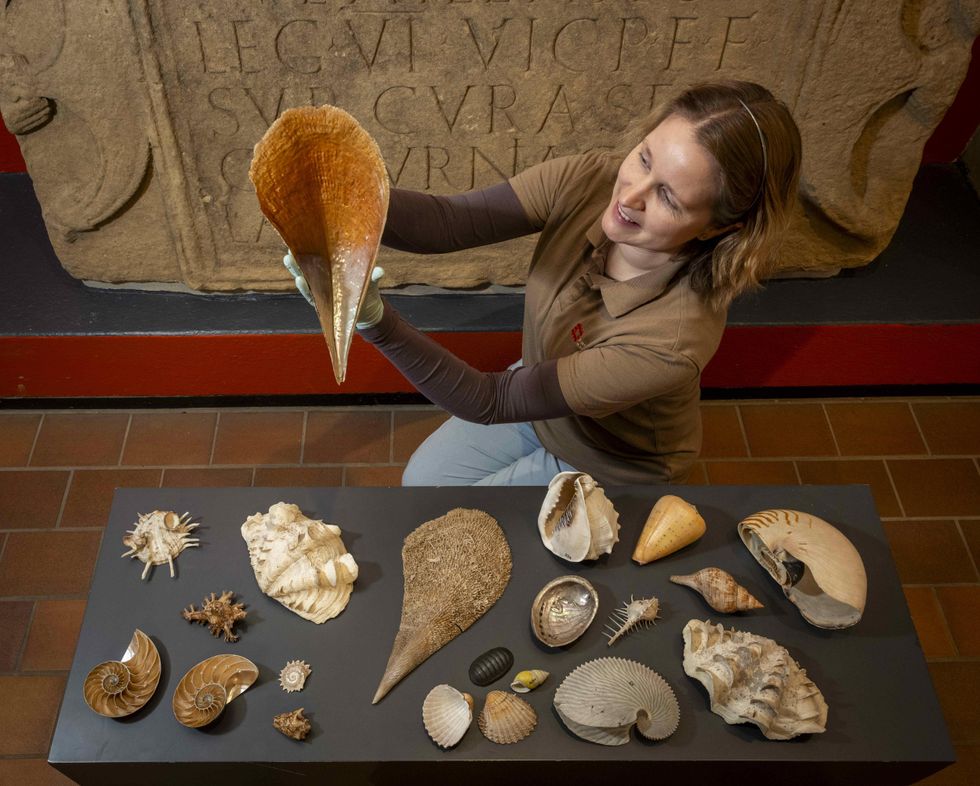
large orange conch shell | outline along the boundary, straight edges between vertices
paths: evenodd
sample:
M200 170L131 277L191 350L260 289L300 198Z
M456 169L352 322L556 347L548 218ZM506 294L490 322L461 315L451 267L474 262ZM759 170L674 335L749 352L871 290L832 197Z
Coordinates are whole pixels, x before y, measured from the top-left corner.
M672 495L663 495L651 510L633 553L632 559L642 565L668 555L694 542L705 534L706 524L695 507L679 497Z
M255 147L249 175L256 189L261 210L277 230L297 260L310 287L328 346L337 384L343 382L357 315L373 268L387 214L390 184L378 145L350 114L334 106L292 108L281 115Z

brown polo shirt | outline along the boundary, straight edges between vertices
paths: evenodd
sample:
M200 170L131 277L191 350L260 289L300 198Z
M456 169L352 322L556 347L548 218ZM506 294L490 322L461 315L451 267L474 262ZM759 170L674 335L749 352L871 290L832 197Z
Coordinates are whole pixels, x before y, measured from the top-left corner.
M621 158L604 152L554 159L526 170L509 180L531 223L542 230L527 278L522 355L525 364L557 358L560 388L574 415L532 423L543 446L564 461L608 484L638 484L684 480L701 447L701 427L699 407L701 372L718 347L725 324L725 314L712 311L691 288L686 268L673 264L622 282L604 276L605 260L610 243L601 228L601 215L608 205Z

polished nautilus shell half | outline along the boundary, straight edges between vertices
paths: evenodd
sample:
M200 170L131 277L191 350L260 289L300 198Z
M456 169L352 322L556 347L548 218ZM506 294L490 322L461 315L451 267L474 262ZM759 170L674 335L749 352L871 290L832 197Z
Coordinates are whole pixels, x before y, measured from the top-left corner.
M189 670L179 682L173 696L172 706L175 717L183 725L193 728L200 728L214 721L222 712L227 704L250 687L258 677L258 669L252 661L238 655L217 655L200 662Z
M263 592L303 618L316 623L322 623L340 614L348 603L359 569L353 557L345 548L339 527L306 517L297 505L280 502L271 506L267 514L257 513L249 517L240 529L247 544L252 567L259 586Z
M99 664L90 671L83 684L84 699L91 709L101 715L112 718L124 717L135 712L147 703L157 688L161 674L161 661L157 648L146 634L137 628L121 661L107 661Z
M538 527L542 541L547 548L559 557L572 562L595 559L604 554L610 553L618 539L620 527L617 511L600 486L588 474L576 472L561 472L554 476L550 483L538 517Z
M378 145L350 114L334 106L289 108L275 121L255 147L249 175L255 187L260 208L293 253L309 285L327 343L337 384L344 382L348 356L357 316L375 261L387 214L390 184Z
M186 548L199 546L199 539L188 534L200 525L190 522L191 515L187 512L179 516L176 512L155 510L148 514L137 514L138 518L133 530L127 532L123 539L123 543L129 550L120 556L140 559L145 565L140 579L146 579L154 565L168 564L171 578L175 577L173 560Z
M691 588L698 592L713 610L720 613L731 613L763 608L762 604L733 578L728 572L716 567L707 567L689 575L673 575L668 578L673 583Z
M712 625L710 621L690 620L683 630L684 648L683 666L686 674L702 683L709 695L711 710L730 724L751 723L757 725L767 739L786 740L805 733L825 732L828 708L823 695L785 648L770 639L745 632L724 629L722 625Z
M581 738L603 745L622 745L629 742L631 729L634 725L646 739L661 740L671 735L679 725L679 707L671 687L658 673L637 661L607 657L590 661L573 670L555 691L554 704L556 711L569 730Z
M536 596L531 606L531 622L533 631L538 639L547 646L558 647L567 645L578 639L591 624L598 610L598 595L594 587L588 580L576 575L568 575L559 577L547 583Z
M436 744L443 748L449 748L456 745L466 733L472 721L474 701L469 693L461 692L447 684L441 684L436 686L429 692L424 700L422 709L423 723L428 734Z
M537 714L531 705L516 695L502 691L491 691L487 696L478 720L479 728L486 738L497 744L509 744L518 742L531 734L537 724Z
M822 519L804 512L777 509L763 511L748 517L738 524L738 533L742 541L756 559L781 587L786 597L796 604L805 620L818 627L828 629L842 629L856 624L863 616L867 592L867 576L860 554L848 538L836 528Z
M642 565L666 556L693 543L703 536L706 531L706 524L695 507L681 498L674 495L664 495L655 504L648 517L634 550L632 559Z

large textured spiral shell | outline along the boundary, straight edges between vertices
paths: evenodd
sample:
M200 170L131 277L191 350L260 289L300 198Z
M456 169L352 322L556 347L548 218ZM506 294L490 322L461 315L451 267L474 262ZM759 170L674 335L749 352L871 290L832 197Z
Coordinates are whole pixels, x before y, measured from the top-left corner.
M484 707L478 718L478 724L482 733L491 741L500 744L509 744L518 742L531 734L537 723L537 715L533 707L524 700L514 694L501 691L491 691L486 698Z
M554 705L559 715L571 732L584 739L604 745L622 745L629 742L631 728L635 724L642 735L650 740L660 740L672 735L679 723L679 708L673 692L668 683L655 671L636 661L618 658L600 658L581 665L567 676L555 692Z
M218 655L207 659L192 667L181 679L174 693L172 703L174 715L181 724L192 728L199 728L215 720L227 704L253 684L258 676L258 669L249 659L235 655Z
M571 643L580 637L594 620L598 607L598 595L592 584L581 576L569 575L556 578L541 589L532 603L531 614L532 629L539 640L550 647L560 647Z
M472 721L473 699L470 694L461 692L447 684L441 684L434 687L427 695L423 703L422 713L424 725L429 736L441 747L448 748L457 744L465 734Z
M121 661L107 661L99 664L90 671L83 684L83 693L85 701L92 710L106 717L118 718L131 714L146 704L157 688L161 673L160 656L155 646L146 634L137 629Z

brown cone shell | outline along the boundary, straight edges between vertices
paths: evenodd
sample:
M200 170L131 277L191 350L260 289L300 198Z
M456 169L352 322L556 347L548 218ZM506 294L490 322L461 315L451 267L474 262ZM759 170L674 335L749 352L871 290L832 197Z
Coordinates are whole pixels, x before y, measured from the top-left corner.
M145 633L138 629L134 633L128 648L121 661L107 661L99 664L90 671L83 684L83 693L85 701L92 710L103 716L114 718L124 717L135 712L147 703L157 688L161 674L161 662L157 648Z
M246 658L235 655L217 655L200 662L189 670L180 681L173 695L172 704L174 714L179 723L192 728L199 728L212 722L220 715L226 705L253 684L259 675L255 664Z

